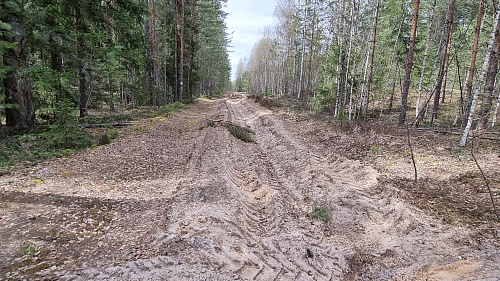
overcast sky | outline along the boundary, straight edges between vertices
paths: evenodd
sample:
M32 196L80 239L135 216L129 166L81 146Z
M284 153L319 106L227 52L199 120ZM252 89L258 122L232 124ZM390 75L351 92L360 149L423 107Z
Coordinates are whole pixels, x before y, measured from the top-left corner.
M235 79L235 73L239 60L244 57L249 58L252 49L254 45L260 38L263 33L265 28L273 25L273 14L278 0L228 0L227 6L224 10L229 14L226 20L228 31L232 38L231 46L229 55L230 55L232 70L232 79Z

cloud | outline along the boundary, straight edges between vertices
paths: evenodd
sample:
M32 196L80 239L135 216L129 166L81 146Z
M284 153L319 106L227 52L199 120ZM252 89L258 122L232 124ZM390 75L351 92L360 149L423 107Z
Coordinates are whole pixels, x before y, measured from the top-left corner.
M232 69L232 79L234 79L238 62L244 57L249 58L252 49L254 45L262 36L266 27L270 27L274 25L274 19L273 15L278 0L229 0L225 10L228 14L226 20L228 31L231 35L232 39L230 51L229 55L230 57Z

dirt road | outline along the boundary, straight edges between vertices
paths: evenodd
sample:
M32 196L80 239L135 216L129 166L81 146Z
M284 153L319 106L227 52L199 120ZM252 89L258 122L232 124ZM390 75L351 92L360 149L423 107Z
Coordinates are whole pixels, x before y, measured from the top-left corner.
M152 121L148 129L136 129L132 136L106 146L90 149L71 158L51 161L18 175L0 179L0 233L1 237L0 262L0 279L40 278L69 280L500 280L500 250L487 240L477 239L473 230L444 224L427 216L400 198L396 189L379 184L377 170L333 153L330 146L308 131L325 129L312 127L313 123L296 120L293 116L276 114L253 103L240 93L217 100L202 100L191 108L170 118ZM221 124L233 124L251 131L254 142L246 143L235 137Z

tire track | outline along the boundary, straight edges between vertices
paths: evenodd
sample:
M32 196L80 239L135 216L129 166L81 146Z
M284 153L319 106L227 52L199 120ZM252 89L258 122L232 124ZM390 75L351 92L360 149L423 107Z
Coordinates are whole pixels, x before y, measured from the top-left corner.
M227 111L231 112L224 115L232 117L228 121L254 130L257 144L252 151L252 155L257 155L257 165L253 166L246 163L248 170L255 170L263 166L265 172L257 176L260 181L266 181L275 192L273 204L268 204L264 210L272 210L271 215L279 218L272 221L276 222L276 230L279 225L284 225L284 220L292 221L298 217L302 217L306 215L300 206L290 203L301 201L300 193L293 192L293 184L282 179L287 179L286 173L292 170L295 172L303 167L305 162L301 161L300 166L292 162L292 167L282 167L279 161L302 160L292 155L287 159L280 159L274 155L273 151L268 151L269 145L277 149L279 145L286 144L278 153L289 151L296 151L301 152L306 150L287 134L283 127L276 129L273 139L269 139L269 132L265 128L275 128L275 121L268 118L268 114L264 114L256 108L248 103L244 97L236 101L230 100L226 102ZM286 246L277 248L272 241L280 240L273 236L273 232L261 232L261 236L265 237L264 241L268 241L268 245L261 244L262 250L273 254L266 257L261 257L262 261L266 261L266 267L262 267L252 279L257 280L293 280L313 275L318 280L323 280L317 276L322 276L327 280L332 277L330 272L342 273L343 269L340 261L336 264L331 263L331 268L324 262L317 264L306 259L291 259L286 257L291 254L282 251ZM243 173L237 170L231 163L242 163L234 157L226 164L230 165L228 176L234 184L234 189L241 194L241 188L249 185L245 182L238 182L233 179L235 174L241 177ZM308 245L322 260L328 257L316 249L321 246ZM304 243L298 243L297 239L289 241L288 250L295 245ZM258 208L250 208L253 210L262 208L262 204L252 204ZM295 248L295 252L305 252L305 248ZM253 217L262 217L262 211L256 215L252 213ZM306 235L302 235L301 240L310 240ZM243 196L246 201L243 205L248 206L249 200ZM292 278L285 273L292 273L296 275ZM232 155L238 155L236 149ZM306 275L301 277L301 271ZM326 266L330 270L323 270ZM255 232L250 229L251 234Z
M159 211L164 218L164 227L156 234L154 244L158 249L159 256L116 266L90 269L80 272L80 277L66 280L114 280L133 279L156 280L168 279L175 280L343 280L351 278L355 280L410 280L416 271L428 265L423 260L433 251L438 252L429 257L434 264L439 259L451 259L447 254L459 252L450 250L456 232L446 231L446 237L431 244L432 250L420 245L421 236L411 234L417 232L431 235L436 234L428 221L415 219L415 210L410 210L400 199L384 194L375 195L368 188L376 184L376 172L358 162L329 154L328 147L311 142L307 135L298 134L301 127L256 105L244 96L236 94L216 101L204 101L195 112L181 113L170 121L172 135L167 140L172 147L183 147L183 168L175 176L180 178L176 193L170 198L168 206ZM256 143L246 143L232 136L225 127L202 124L205 119L222 120L253 131L252 137ZM312 218L312 210L316 203L326 207L331 217L327 224ZM419 260L419 265L412 265L412 260ZM187 143L175 143L180 140Z

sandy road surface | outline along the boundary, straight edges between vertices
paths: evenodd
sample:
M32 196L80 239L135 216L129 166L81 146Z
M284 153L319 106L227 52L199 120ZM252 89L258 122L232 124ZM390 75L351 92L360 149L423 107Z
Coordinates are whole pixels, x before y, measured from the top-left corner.
M169 119L154 123L149 130L104 147L89 150L70 159L57 160L37 167L32 171L0 183L0 233L2 240L0 255L0 277L11 279L23 277L71 280L500 280L500 250L488 242L475 239L473 230L445 225L428 217L398 197L397 190L379 185L375 169L331 153L330 148L313 137L297 133L315 124L296 121L284 115L277 115L254 104L243 95L234 94L218 100L202 100L192 108ZM254 143L246 143L234 137L223 126L209 126L208 120L222 120L253 131ZM325 224L311 216L314 206L328 210L331 219ZM28 259L18 253L23 246L31 245L39 252Z

